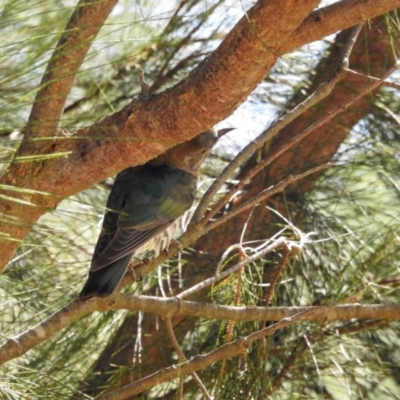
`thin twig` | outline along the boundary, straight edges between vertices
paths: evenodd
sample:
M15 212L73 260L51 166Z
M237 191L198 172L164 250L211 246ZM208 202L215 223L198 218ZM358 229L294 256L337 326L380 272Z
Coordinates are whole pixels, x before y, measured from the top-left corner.
M354 77L366 83L376 83L380 81L380 79L375 77L363 74L353 70L350 69L346 71L349 75ZM383 83L382 81L382 86L384 86L400 90L400 84L395 82L384 81Z
M175 350L178 356L179 362L183 363L187 361L187 359L180 346L177 340L173 327L172 322L170 317L164 318L164 319L164 320L168 334ZM191 374L196 383L199 387L204 396L208 400L212 400L212 399L204 385L198 376L195 372L191 373ZM180 375L181 382L183 383L183 375Z
M222 272L218 273L212 277L209 278L186 290L175 296L177 298L182 299L202 290L207 287L219 282L242 268L251 263L255 261L269 253L283 246L287 243L285 238L281 237L274 242L270 245L261 251L256 253L255 255L251 256Z
M240 304L242 295L242 287L243 271L243 267L237 271L237 275L235 293L233 304L234 306L238 306ZM226 343L231 341L233 336L233 332L237 321L232 320L228 320L225 337L224 338L224 342ZM218 378L217 387L220 387L223 381L223 377L226 369L226 359L222 360L222 361ZM240 259L243 260L244 256L243 250L240 254Z
M269 275L269 285L266 289L264 296L264 304L268 306L269 305L271 300L274 293L275 287L278 281L278 280L282 273L290 258L290 250L288 246L284 246L283 251L282 258L280 262Z
M135 64L136 70L137 68L137 72L139 79L139 81L141 89L141 98L147 98L149 95L149 85L145 80L145 75L143 69L137 64Z
M341 63L343 67L343 68L348 69L350 64L349 58L353 49L360 32L363 26L363 24L359 24L355 26L354 26L351 31L349 36L348 37L341 55Z
M292 175L275 185L262 191L257 195L253 196L252 198L218 219L207 224L202 230L202 234L206 233L211 230L224 223L233 217L250 208L264 201L268 198L280 192L284 191L285 188L291 184L306 177L307 176L320 171L324 169L328 168L334 165L333 163L328 163L316 167L309 170L303 173L293 176Z

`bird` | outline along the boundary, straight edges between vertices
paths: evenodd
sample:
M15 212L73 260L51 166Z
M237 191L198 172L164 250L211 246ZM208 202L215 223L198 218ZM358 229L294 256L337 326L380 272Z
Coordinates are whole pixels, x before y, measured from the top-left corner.
M93 253L87 280L79 295L79 300L83 301L95 297L108 297L116 291L129 266L131 259L141 259L155 257L162 251L167 249L179 224L180 217L192 206L195 198L197 182L201 165L219 138L234 128L227 128L216 131L214 128L200 134L194 138L176 146L143 165L128 168L117 174L106 204L106 209L100 234Z

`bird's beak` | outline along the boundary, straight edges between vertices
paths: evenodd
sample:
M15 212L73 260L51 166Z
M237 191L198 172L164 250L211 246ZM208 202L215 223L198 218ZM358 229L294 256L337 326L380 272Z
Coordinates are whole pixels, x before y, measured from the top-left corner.
M237 129L235 128L225 128L217 131L218 138L220 138L226 134L227 133L231 131Z

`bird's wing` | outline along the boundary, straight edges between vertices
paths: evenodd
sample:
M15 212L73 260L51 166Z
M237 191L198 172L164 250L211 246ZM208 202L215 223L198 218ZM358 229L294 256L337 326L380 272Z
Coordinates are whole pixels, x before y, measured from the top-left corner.
M168 227L172 221L168 221L153 228L148 230L123 229L118 228L105 249L92 262L90 270L92 271L96 271L103 268L120 259L130 254L134 253L134 251Z
M130 254L163 231L190 206L191 202L181 201L181 196L171 192L171 182L165 182L165 176L158 180L156 175L152 174L151 179L147 179L143 170L138 167L130 171L130 176L118 176L113 186L107 206L115 211L108 211L104 218L102 232L98 240L91 265L90 270L97 271ZM144 187L144 178L148 185Z

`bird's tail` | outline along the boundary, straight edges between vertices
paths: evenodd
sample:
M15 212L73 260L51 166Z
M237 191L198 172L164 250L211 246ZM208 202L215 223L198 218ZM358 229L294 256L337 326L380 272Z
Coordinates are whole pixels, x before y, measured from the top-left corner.
M88 278L82 290L79 295L79 300L86 300L92 297L106 297L112 294L116 290L124 275L131 258L133 254L130 254L125 257L116 261L109 265L96 271L90 271Z

